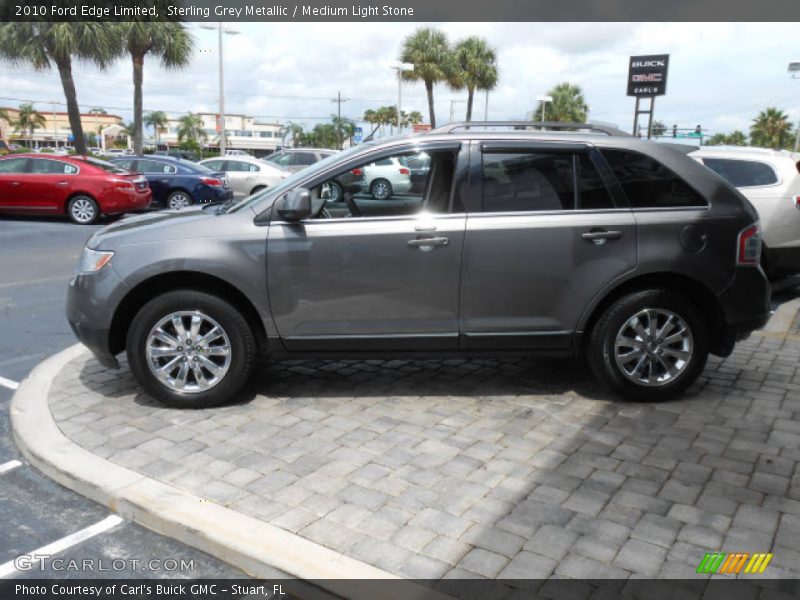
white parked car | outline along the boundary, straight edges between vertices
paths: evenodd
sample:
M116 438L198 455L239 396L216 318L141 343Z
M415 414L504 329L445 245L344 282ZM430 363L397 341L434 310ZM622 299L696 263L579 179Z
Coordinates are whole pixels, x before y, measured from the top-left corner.
M364 167L364 191L368 192L376 199L386 199L395 194L408 193L411 189L411 172L405 161L404 157L392 157L379 160Z
M759 214L763 232L763 242L762 263L769 277L773 279L800 273L800 154L783 151L748 147L726 146L707 146L689 154L734 185L753 205Z
M245 151L243 150L233 149L229 149L231 150L226 150L225 155L226 156L235 156L250 157L251 155Z
M236 198L245 197L274 185L292 174L288 171L280 168L275 165L250 156L227 156L217 157L203 160L198 163L216 171L222 171L226 173Z

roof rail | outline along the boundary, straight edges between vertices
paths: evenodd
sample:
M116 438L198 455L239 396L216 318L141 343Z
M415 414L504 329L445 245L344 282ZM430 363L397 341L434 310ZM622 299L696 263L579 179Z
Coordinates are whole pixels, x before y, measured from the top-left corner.
M435 129L429 133L451 133L456 130L470 128L501 127L556 129L575 129L596 131L611 136L624 136L631 137L629 134L613 126L589 123L558 122L538 121L474 121L470 122L461 122L451 123Z

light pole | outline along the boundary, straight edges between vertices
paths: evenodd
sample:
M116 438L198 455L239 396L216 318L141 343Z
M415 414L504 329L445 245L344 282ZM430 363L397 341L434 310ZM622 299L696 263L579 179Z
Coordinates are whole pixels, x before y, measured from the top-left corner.
M797 79L800 78L800 60L795 62L789 62L787 70L793 79ZM795 139L793 151L797 152L800 145L800 120L798 120L798 124Z
M547 102L553 102L553 97L548 95L538 96L537 99L542 104L541 117L541 121L544 122L545 120L545 114L546 106Z
M401 107L402 103L402 71L409 71L414 69L414 65L411 63L396 63L390 67L397 72L398 84L398 99L396 120L396 124L399 134L401 131L401 115L402 111Z
M453 124L454 114L454 105L457 104L465 103L468 101L464 100L455 100L451 99L450 104L450 115L449 122Z
M219 115L220 125L219 148L221 157L225 155L226 147L225 120L224 89L224 71L223 48L223 34L236 35L241 32L223 26L223 22L219 22L217 26L218 31L219 91ZM201 29L213 30L215 27L211 25L200 25Z

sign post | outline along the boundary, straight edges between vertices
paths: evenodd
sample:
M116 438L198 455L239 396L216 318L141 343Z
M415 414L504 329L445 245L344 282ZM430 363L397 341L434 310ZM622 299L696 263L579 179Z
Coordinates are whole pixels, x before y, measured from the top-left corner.
M654 108L656 96L665 95L669 60L669 54L660 55L632 56L629 61L629 70L627 88L627 95L636 97L633 131L634 136L639 135L639 114L648 114L648 120L647 137L651 139ZM649 106L644 110L640 109L641 98L650 98Z

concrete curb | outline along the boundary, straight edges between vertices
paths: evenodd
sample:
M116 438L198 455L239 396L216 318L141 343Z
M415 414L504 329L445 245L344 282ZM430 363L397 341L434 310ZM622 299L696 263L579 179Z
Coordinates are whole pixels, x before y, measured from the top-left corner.
M54 379L69 362L87 352L83 345L77 344L40 363L20 385L11 401L11 420L14 439L25 458L35 467L62 485L103 505L124 517L210 554L257 578L294 577L308 581L330 592L348 598L358 598L361 592L358 580L373 579L402 579L395 575L344 555L272 525L229 509L101 458L71 441L59 429L49 409L48 394ZM408 600L416 598L451 598L412 581L401 581L390 586L370 586L369 597L374 600Z

